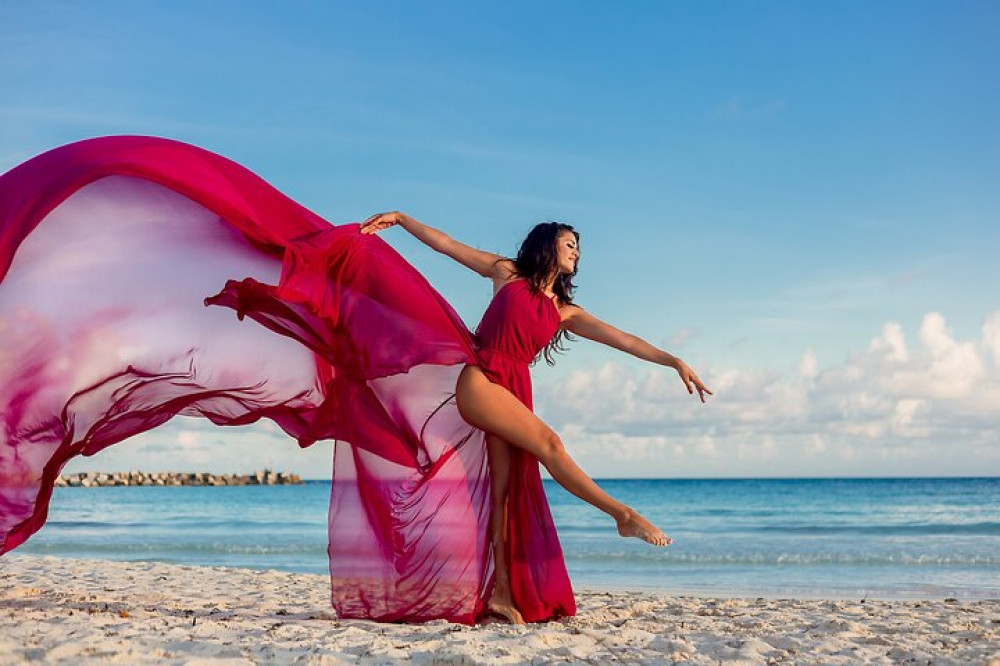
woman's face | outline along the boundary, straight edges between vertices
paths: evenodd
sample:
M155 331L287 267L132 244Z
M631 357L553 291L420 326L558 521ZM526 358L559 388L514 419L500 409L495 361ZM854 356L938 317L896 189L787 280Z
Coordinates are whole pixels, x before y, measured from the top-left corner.
M576 236L573 232L566 230L561 230L556 239L556 249L558 270L562 274L573 274L576 269L580 254L577 241Z

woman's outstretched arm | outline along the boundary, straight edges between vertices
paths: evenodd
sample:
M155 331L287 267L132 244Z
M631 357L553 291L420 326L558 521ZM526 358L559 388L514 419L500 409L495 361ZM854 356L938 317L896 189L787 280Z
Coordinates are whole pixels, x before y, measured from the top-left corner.
M574 305L562 322L562 327L571 332L630 354L638 358L676 369L689 392L693 394L696 389L702 402L705 402L705 394L712 395L712 391L705 386L695 372L680 359L656 347L639 337L616 328L605 322L578 306Z
M397 211L372 216L362 223L360 229L360 233L374 233L397 224L405 229L424 244L464 265L483 277L494 279L506 279L510 277L510 262L500 255L471 247L460 242L441 231L420 222L408 215Z

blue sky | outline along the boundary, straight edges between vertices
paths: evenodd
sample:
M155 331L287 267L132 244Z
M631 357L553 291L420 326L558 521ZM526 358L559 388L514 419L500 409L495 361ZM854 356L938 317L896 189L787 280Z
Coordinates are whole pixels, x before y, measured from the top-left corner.
M698 3L218 2L62 3L0 2L0 171L56 145L91 136L130 133L162 135L190 142L236 159L335 224L398 208L473 245L510 255L532 224L547 219L567 220L582 234L578 302L600 317L682 357L717 391L707 406L696 403L668 371L581 339L553 368L537 366L538 413L560 431L585 468L596 476L764 476L1000 474L1000 269L995 259L1000 243L1000 6L991 2ZM236 433L184 420L66 468L177 468L169 443L200 466L226 471L268 465L322 478L328 449L303 452L259 426ZM394 229L384 236L432 280L473 328L490 297L490 284Z

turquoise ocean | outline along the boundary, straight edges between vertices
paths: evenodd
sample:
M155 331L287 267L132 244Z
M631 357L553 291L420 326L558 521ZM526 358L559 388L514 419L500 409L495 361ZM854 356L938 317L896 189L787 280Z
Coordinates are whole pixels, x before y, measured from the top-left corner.
M927 478L600 480L607 491L643 512L676 540L664 550L615 535L613 521L546 480L545 485L574 587L581 589L650 590L705 596L860 598L1000 598L1000 478ZM307 481L299 486L55 488L46 526L12 553L327 573L329 481Z

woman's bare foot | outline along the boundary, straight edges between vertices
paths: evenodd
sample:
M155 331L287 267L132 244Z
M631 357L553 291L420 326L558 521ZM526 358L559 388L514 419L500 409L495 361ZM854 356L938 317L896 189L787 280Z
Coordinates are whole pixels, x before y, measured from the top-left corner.
M505 597L493 595L487 605L487 610L503 617L507 619L510 624L523 625L525 622L521 614L514 606L509 597Z
M617 526L619 534L624 537L637 537L651 544L659 546L665 546L669 545L673 542L672 538L668 537L658 528L638 513L629 508L627 514L621 519L617 521Z

